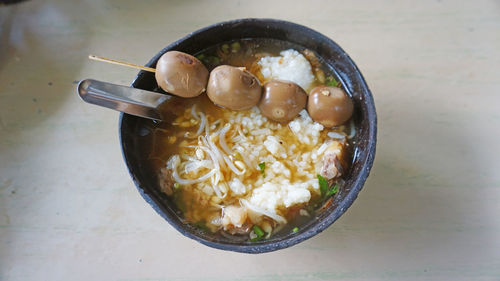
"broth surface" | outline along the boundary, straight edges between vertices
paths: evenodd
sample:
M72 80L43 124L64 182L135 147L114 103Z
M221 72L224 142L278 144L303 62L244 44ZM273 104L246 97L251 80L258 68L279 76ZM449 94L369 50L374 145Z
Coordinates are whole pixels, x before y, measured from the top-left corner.
M351 160L350 147L348 136L354 128L348 124L328 129L312 121L305 110L289 124L282 124L272 121L261 115L257 107L244 111L233 111L215 106L204 93L196 98L173 97L164 106L168 122L146 122L145 127L147 132L139 143L146 157L146 165L153 175L157 175L161 191L172 198L185 220L208 231L228 233L232 235L244 235L250 239L255 235L254 224L265 231L267 238L279 231L290 231L313 216L318 205L324 200L317 177L325 163L324 158L328 151L337 151L345 172ZM251 39L224 43L201 52L197 56L210 70L221 64L245 67L263 82L267 81L259 71L258 60L265 56L278 56L281 51L291 49L308 54L302 47L287 42L271 39ZM325 83L326 77L334 75L331 70L320 64L320 59L313 63L309 54L308 58L315 70L315 78L310 88ZM220 169L204 181L195 181L212 173L215 164ZM280 200L287 202L273 202L274 196ZM335 179L340 185L342 179Z

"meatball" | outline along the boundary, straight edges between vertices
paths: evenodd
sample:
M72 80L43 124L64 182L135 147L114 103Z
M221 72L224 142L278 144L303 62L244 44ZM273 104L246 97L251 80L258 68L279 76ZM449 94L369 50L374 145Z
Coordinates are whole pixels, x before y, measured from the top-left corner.
M212 70L208 81L207 92L208 97L217 105L233 110L244 110L249 109L254 106L259 102L261 95L261 88L262 88L258 79L244 68L240 68L227 65L221 65Z
M208 79L209 73L205 66L196 58L188 54L176 51L170 51L161 56L156 66L155 78L160 88L169 93L182 97L194 97L199 95L205 91Z
M305 107L307 99L307 94L300 86L292 82L277 80L273 80L266 83L263 88L264 88L262 97L259 103L259 108L264 116L268 117L268 118L278 122L288 122L298 115L299 112Z
M351 99L342 89L328 86L318 86L311 90L308 99L307 109L310 116L313 120L327 127L334 127L342 124L351 118L353 111L353 103Z

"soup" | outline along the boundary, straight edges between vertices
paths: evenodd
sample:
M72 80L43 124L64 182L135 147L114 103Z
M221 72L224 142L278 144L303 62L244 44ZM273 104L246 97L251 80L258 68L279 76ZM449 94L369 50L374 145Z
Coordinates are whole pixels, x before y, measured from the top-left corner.
M342 125L328 128L312 120L307 110L303 108L290 122L277 122L263 115L261 106L237 111L217 106L204 93L194 98L173 97L163 106L167 122L152 122L147 125L149 132L141 142L142 148L148 156L147 164L158 178L158 184L161 191L172 199L185 221L207 231L244 240L255 241L268 238L281 231L299 232L302 223L315 214L324 202L332 203L332 198L342 190L342 177L350 166L350 141L355 131L352 120L346 122ZM254 39L229 42L210 48L196 56L210 71L220 65L243 67L258 78L259 82L263 84L274 79L291 80L310 94L317 90L320 97L326 95L319 85L339 86L331 70L321 64L321 60L310 51L287 42L271 39ZM293 72L279 67L286 64L293 64ZM300 73L299 68L309 69L307 74Z

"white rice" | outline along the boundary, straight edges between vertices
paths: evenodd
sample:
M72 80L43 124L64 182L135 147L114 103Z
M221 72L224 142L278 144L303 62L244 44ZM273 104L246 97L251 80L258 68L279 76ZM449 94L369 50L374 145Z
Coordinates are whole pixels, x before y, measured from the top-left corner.
M311 85L314 81L314 77L310 63L302 54L295 50L291 49L282 51L278 57L264 57L259 60L258 63L261 68L260 71L266 81L274 79L291 81L301 86L306 91L310 90Z

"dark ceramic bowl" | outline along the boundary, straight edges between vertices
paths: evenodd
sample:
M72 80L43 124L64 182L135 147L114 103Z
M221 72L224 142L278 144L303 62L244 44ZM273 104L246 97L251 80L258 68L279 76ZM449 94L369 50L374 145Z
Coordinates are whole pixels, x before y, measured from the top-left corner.
M288 41L315 51L338 76L344 88L353 98L355 105L355 119L357 130L354 142L352 165L345 177L346 181L341 191L336 196L334 202L300 228L297 233L279 232L269 239L256 242L239 242L226 237L205 232L193 226L182 222L181 215L171 200L160 192L156 177L148 169L138 144L144 119L122 113L119 122L119 131L124 159L135 184L143 198L152 206L154 210L179 231L186 236L211 247L226 250L249 253L263 253L286 248L305 240L323 231L343 214L356 198L369 174L375 156L377 120L373 98L362 75L352 60L335 42L321 34L306 27L285 21L266 19L240 19L216 24L196 31L163 49L150 60L147 66L154 67L160 56L171 49L193 54L221 42L245 38L273 38ZM154 91L158 87L153 74L145 72L140 72L131 87Z

